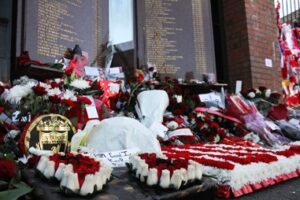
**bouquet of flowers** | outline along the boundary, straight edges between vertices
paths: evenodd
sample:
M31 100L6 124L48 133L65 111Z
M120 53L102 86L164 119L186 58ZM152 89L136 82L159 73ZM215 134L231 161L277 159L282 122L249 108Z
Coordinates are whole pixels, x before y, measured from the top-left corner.
M270 129L267 125L264 118L258 111L254 103L249 101L247 101L240 96L228 96L227 99L227 108L226 113L239 119L244 122L247 129L259 135L260 138L263 139L266 144L266 145L273 146L283 145L289 143L289 141L287 138L280 134L273 134Z
M265 87L260 87L258 88L249 90L245 93L243 93L243 96L247 99L255 103L256 107L265 117L267 114L274 104L278 106L281 96L279 93L272 91L272 90Z

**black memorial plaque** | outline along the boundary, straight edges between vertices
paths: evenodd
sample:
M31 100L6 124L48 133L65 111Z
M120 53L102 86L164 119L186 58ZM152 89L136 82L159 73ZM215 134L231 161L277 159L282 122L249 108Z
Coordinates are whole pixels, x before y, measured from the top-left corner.
M213 43L213 33L211 24L210 7L210 1L206 0L139 0L137 3L137 15L138 35L138 57L141 64L151 63L156 65L160 74L177 78L184 78L189 79L193 78L202 79L202 74L215 73L215 65Z
M89 57L89 61L93 61L96 57L101 44L103 43L108 34L107 22L108 20L108 7L107 0L87 0L25 0L24 25L24 37L23 35L24 50L29 51L31 58L37 60L44 62L52 62L56 59L62 57L67 47L72 48L76 45L74 44L79 44L82 49L88 53Z

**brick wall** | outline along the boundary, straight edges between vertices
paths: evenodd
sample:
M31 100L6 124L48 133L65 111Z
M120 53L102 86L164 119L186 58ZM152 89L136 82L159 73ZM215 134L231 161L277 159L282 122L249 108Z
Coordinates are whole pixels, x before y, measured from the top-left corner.
M243 80L243 89L248 89L252 87L265 86L280 91L280 78L279 51L277 45L277 34L275 14L274 1L270 0L223 0L225 35L228 61L229 81L230 86L233 87L236 80ZM265 66L265 58L271 59L273 63L273 67L269 68Z

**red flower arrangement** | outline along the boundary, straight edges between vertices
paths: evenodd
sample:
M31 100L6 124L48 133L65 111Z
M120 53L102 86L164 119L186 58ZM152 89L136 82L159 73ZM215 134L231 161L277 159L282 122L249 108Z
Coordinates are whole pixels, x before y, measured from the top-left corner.
M16 175L16 166L15 162L14 162L10 160L6 160L0 159L0 180L4 181L8 181Z
M32 87L32 88L35 93L40 96L47 94L47 93L46 89L39 84L36 85Z
M106 184L110 177L111 171L112 171L110 167L104 164L99 161L92 158L87 155L70 153L62 154L64 153L58 153L48 156L50 157L42 156L39 160L36 169L44 176L49 179L54 178L59 181L62 189L66 194L70 192L84 196L92 194L96 191L102 190L103 185Z
M199 164L188 159L187 157L183 158L163 158L158 156L154 153L144 153L136 155L130 157L130 169L135 173L136 177L140 179L141 182L145 182L148 186L158 185L162 188L173 188L178 189L182 186L189 182L192 182L196 180L201 180L202 176L202 168Z

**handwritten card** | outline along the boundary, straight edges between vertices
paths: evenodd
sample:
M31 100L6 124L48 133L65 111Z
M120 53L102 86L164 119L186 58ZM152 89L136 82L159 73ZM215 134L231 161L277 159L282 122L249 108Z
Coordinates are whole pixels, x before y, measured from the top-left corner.
M138 152L138 149L128 149L116 151L106 152L98 152L95 150L87 147L83 147L80 151L84 153L87 153L96 158L98 158L105 161L107 163L112 167L114 168L119 167L124 167L127 165L125 164L129 162L129 156L134 154Z
M199 97L201 102L205 102L209 103L209 102L219 106L220 107L224 107L224 105L222 104L224 104L221 97L221 94L216 92L210 92L212 93L203 94L199 94Z

